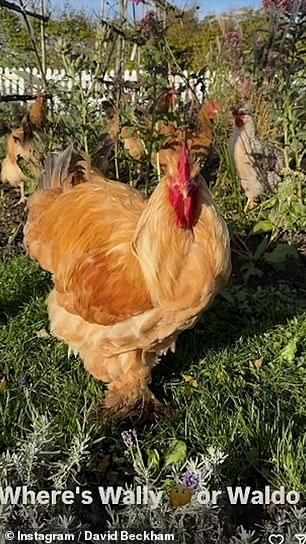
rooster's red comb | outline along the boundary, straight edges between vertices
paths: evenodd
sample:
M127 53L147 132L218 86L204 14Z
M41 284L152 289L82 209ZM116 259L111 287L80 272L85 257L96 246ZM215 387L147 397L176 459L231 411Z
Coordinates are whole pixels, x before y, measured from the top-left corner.
M214 101L210 101L207 105L207 113L209 118L212 119L213 119L215 115L220 109L219 105Z

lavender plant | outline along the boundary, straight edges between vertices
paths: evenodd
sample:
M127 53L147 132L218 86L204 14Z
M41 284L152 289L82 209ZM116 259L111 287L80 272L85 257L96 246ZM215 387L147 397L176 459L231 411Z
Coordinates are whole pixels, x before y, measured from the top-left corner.
M137 486L145 486L159 498L159 504L126 505L118 510L110 506L106 507L109 516L108 529L115 530L123 527L130 532L139 532L143 530L170 533L174 535L174 539L182 544L217 544L265 544L271 542L271 535L279 534L284 537L284 543L290 544L294 535L306 532L306 509L302 507L271 507L268 518L252 530L245 529L243 525L238 526L234 533L229 535L227 529L227 518L222 501L218 504L208 499L202 505L197 499L197 495L201 492L208 496L210 490L217 485L222 489L222 481L220 477L220 468L226 457L222 452L210 447L205 455L201 454L189 459L186 458L186 447L184 442L173 440L163 457L154 449L142 453L135 428L122 433L122 438L126 447L125 456L131 462L134 471L133 482L126 486L126 491L135 492Z
M134 489L138 486L147 486L148 490L154 491L155 496L160 497L160 501L156 508L151 505L139 505L127 506L117 511L112 507L108 507L109 520L108 524L111 529L125 527L132 531L140 528L147 529L158 529L175 535L175 539L182 544L193 542L197 544L205 543L226 542L221 540L222 530L219 517L220 507L209 501L205 506L195 499L198 492L208 490L213 480L218 479L218 469L225 459L224 454L212 448L208 450L207 455L199 455L193 459L186 459L186 447L183 441L173 441L162 458L156 449L147 451L147 462L141 450L135 431L131 430L123 434L123 439L127 448L126 455L132 464L135 472L132 485L125 489ZM181 501L185 491L188 499Z
M87 448L88 436L81 432L75 436L67 452L62 452L57 444L58 432L45 415L38 415L31 406L32 428L24 440L20 441L18 449L14 451L6 450L0 458L1 490L2 494L8 493L17 494L21 488L37 493L42 490L47 491L51 489L62 491L75 485L76 479L88 457L89 453ZM22 501L2 500L0 507L0 527L2 531L6 529L36 529L41 532L53 530L66 530L71 532L84 528L77 520L76 514L71 506L61 505L60 510L56 503L33 501Z

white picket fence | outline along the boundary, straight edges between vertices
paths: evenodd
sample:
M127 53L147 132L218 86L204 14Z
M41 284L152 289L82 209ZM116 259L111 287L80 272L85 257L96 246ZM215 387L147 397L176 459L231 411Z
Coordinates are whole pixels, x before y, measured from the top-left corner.
M35 68L18 68L0 67L0 95L12 95L35 94L40 93L43 87L41 73ZM107 98L107 87L112 85L116 78L115 71L109 71L104 78L104 83L98 80L93 82L91 74L83 70L78 75L79 81L84 89L88 89L89 86L93 84L93 95L100 100ZM46 72L46 78L52 88L54 85L56 89L64 91L70 91L74 86L74 80L66 74L64 70L52 69L48 68ZM174 88L179 88L188 79L188 84L193 91L187 89L183 94L185 101L195 92L200 101L203 98L200 86L193 83L187 72L182 76L174 76L169 83ZM138 78L136 70L125 70L123 75L124 81L137 84ZM133 87L131 84L131 98L133 98ZM207 86L209 83L209 77L207 77Z
M4 95L15 94L19 95L39 92L43 88L41 74L37 68L16 68L0 67L0 93ZM46 71L46 77L47 81L53 84L58 84L62 90L71 90L74 85L73 79L66 74L64 70L52 69L48 68ZM85 89L92 83L92 75L85 71L81 71L79 76L82 87ZM124 80L137 82L137 71L124 71ZM115 77L115 71L111 71L105 76L105 80L111 82ZM95 86L100 85L96 81Z

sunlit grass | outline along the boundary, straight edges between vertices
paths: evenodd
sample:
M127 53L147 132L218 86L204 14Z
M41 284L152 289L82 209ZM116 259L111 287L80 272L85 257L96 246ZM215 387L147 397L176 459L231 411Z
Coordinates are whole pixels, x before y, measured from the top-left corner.
M136 423L142 447L159 447L173 437L186 441L189 453L205 452L211 444L220 448L229 456L223 468L225 477L232 482L239 476L246 480L267 480L302 489L306 486L304 459L302 455L306 407L305 382L306 378L305 349L306 328L305 293L283 286L250 287L233 285L217 298L214 307L205 314L196 328L181 335L179 339L176 354L164 358L154 372L153 387L158 397L174 408L174 414L169 418L163 418L152 424ZM45 302L50 284L49 277L25 257L21 256L2 263L0 267L1 300L0 307L1 323L0 335L1 357L1 371L7 378L7 388L0 393L1 427L1 448L15 446L30 426L32 407L37 413L46 414L58 427L63 448L80 427L85 427L93 440L104 437L103 450L99 442L99 455L108 453L109 448L121 450L120 431L135 422L116 424L93 422L91 415L93 408L103 400L103 385L95 380L86 372L80 359L68 356L67 347L50 336L39 334L43 330L48 331L48 319ZM183 379L182 374L193 375L199 387L194 387ZM92 449L92 464L98 453L93 444ZM26 388L19 381L24 375L27 381Z

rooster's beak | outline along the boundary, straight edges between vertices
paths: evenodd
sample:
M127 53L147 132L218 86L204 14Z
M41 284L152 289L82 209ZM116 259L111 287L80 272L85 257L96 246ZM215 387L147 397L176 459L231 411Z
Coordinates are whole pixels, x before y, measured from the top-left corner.
M189 187L187 186L183 186L182 191L182 195L184 199L185 201L189 195Z

